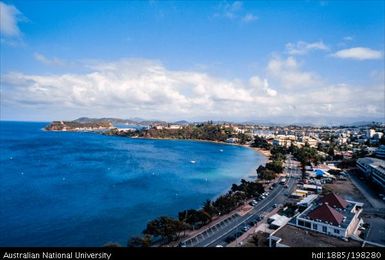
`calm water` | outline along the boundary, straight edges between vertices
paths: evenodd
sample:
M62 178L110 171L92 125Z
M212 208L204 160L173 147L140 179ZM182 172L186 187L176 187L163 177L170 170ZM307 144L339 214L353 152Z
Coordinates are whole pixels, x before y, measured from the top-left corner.
M41 130L47 123L0 122L0 246L101 246L107 242L112 241L125 245L129 236L139 234L144 228L147 221L161 215L175 216L181 210L189 208L199 208L205 199L211 199L227 190L234 183L254 172L256 167L264 161L263 157L250 149L236 146L190 141L152 140L109 137L90 133L46 132Z

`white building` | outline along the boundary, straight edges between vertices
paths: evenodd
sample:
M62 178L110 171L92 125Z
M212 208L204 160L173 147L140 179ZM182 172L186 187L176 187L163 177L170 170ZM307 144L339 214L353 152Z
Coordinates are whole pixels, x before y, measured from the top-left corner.
M376 155L376 157L385 159L385 145L382 145L378 147L375 153Z
M374 158L368 157L364 157L366 158L359 158L357 161L357 166L365 175L368 178L383 189L385 192L385 160Z
M374 134L376 133L374 129L368 129L367 132L366 136L369 138L373 138Z
M312 204L295 218L295 226L302 228L337 237L346 238L352 235L357 228L357 226L360 222L359 216L362 211L363 203L346 200L333 193L323 196L317 203Z

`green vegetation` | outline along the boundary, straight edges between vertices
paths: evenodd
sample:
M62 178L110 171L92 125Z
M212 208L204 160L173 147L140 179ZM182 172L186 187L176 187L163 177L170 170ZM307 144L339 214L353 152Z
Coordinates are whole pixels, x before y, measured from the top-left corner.
M88 123L81 123L73 121L54 121L44 128L49 131L61 131L65 130L69 131L73 130L92 129L102 129L111 128L112 124L109 122L104 121Z
M214 201L207 200L203 203L203 207L199 210L191 209L182 211L178 213L178 219L164 216L154 219L147 223L147 228L143 231L144 237L132 237L128 242L128 247L146 247L151 246L153 242L153 238L160 240L160 243L168 243L179 240L186 230L191 229L193 230L201 227L211 222L213 217L223 215L228 213L240 206L244 204L246 200L257 196L265 191L261 183L247 181L242 179L240 185L233 184L230 191L225 194L220 196Z
M151 221L147 223L146 229L142 232L146 235L150 235L155 237L159 237L163 240L167 242L175 241L176 240L180 238L181 232L185 231L187 229L187 225L183 222L172 218L167 216L162 216L158 218Z
M255 136L254 141L251 145L253 147L260 148L268 150L270 150L272 146L267 140L259 136Z
M200 124L183 126L179 129L174 129L164 128L160 129L154 128L138 130L129 132L130 131L120 131L117 129L112 129L104 133L106 135L114 135L132 137L154 138L167 139L184 139L203 140L223 142L230 138L236 138L238 139L237 143L244 144L252 140L250 135L242 133L237 133L232 126L219 125L209 122Z
M185 210L178 213L179 222L180 221L189 225L193 230L201 227L207 224L211 221L211 216L203 210L188 209L190 210Z
M269 149L271 154L271 162L267 162L265 166L260 166L257 170L258 175L259 179L266 180L271 180L275 178L277 174L281 173L283 170L283 163L286 158L286 154L290 151L284 147L275 145L273 146L268 143L266 139L257 136L254 142L251 146L260 148Z

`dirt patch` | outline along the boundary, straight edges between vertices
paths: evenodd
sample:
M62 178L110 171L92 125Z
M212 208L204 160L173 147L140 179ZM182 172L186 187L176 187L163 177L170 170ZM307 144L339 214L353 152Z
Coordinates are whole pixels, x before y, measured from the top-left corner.
M291 247L361 247L361 243L353 240L345 241L341 240L341 239L330 236L312 231L308 231L300 228L289 225L286 225L275 234L274 236L278 237L282 239L281 243L287 245Z
M354 200L352 201L362 202L368 205L369 205L368 202L359 190L354 186L352 182L348 179L349 180L337 180L335 181L331 184L325 184L323 187L325 193L333 192L340 195L344 198L348 200Z
M244 243L242 247L267 247L269 246L268 241L269 233L265 233L261 231L258 231L257 233L247 239Z

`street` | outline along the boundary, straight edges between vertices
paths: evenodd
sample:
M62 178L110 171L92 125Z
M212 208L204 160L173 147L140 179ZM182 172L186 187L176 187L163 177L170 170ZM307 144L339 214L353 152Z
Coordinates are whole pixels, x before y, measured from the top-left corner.
M293 191L297 182L297 177L300 176L300 170L296 167L294 165L290 156L287 157L285 171L288 175L287 176L288 181L287 183L288 187L286 189L284 185L279 184L274 188L266 198L261 201L248 213L243 216L231 217L231 221L227 221L226 225L221 225L220 223L203 231L197 235L182 242L183 245L187 247L214 247L218 245L225 246L230 242L225 238L232 237L239 237L241 229L246 225L252 221L256 221L263 213L273 210L273 204L283 204L287 200L287 196Z

